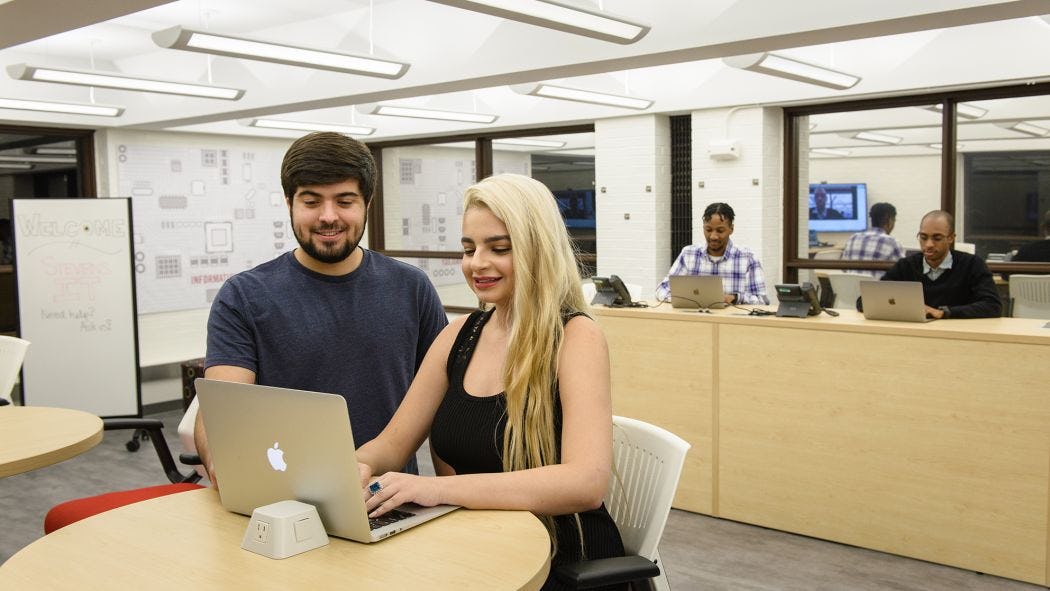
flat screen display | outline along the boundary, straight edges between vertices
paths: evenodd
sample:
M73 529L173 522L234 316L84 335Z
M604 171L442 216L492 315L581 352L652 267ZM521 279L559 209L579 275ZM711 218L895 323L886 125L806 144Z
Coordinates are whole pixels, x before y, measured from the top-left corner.
M595 213L595 192L591 190L560 190L553 193L567 228L587 228L592 229L596 228Z
M809 229L824 232L853 232L865 230L867 226L867 191L865 183L822 183L809 185Z

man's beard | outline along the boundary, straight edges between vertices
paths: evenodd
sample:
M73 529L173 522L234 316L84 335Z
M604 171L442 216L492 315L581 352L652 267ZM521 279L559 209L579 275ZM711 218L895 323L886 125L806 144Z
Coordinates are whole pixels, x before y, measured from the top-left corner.
M307 255L320 262L326 264L334 264L342 262L350 256L357 247L360 241L360 236L355 240L346 240L341 245L337 245L326 249L322 252L309 240L303 238L294 223L293 226L293 232L300 246ZM330 229L338 229L339 226L333 225L321 226L317 231L322 231Z

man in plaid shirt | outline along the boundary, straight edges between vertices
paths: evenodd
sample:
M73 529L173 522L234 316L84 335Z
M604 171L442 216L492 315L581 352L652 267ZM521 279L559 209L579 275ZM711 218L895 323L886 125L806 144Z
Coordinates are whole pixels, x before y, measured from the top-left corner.
M870 210L870 214L872 229L857 233L850 237L846 243L842 256L842 260L881 260L896 261L905 256L905 251L898 241L890 235L895 225L896 209L891 203L875 203ZM869 275L877 279L884 275L886 271L870 270L850 271L853 273Z
M684 248L673 264L668 274L657 288L656 297L662 301L670 300L669 275L714 275L722 278L726 303L768 304L764 276L761 264L751 251L744 247L737 247L729 238L733 232L734 210L726 203L713 203L705 209L703 216L703 231L707 246L689 245Z

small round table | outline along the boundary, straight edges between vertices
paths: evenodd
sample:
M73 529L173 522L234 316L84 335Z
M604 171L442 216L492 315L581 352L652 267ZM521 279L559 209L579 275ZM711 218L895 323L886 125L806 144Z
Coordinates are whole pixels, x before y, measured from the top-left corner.
M101 418L86 412L62 408L9 406L0 407L0 477L11 476L63 461L95 447L103 439L103 424Z

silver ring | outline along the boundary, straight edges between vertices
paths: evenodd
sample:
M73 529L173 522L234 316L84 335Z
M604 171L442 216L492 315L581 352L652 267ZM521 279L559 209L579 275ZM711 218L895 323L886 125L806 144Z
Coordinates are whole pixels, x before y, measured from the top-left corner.
M368 489L372 497L382 490L382 484L377 480L369 485Z

